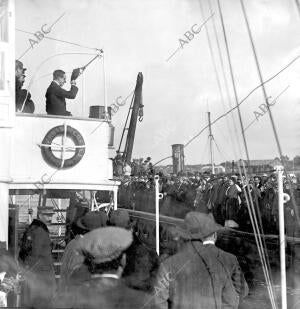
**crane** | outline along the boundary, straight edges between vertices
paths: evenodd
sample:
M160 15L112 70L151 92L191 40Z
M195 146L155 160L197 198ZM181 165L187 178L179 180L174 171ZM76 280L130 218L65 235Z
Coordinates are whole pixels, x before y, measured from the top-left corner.
M137 77L136 86L134 92L125 123L122 134L118 150L117 152L121 154L122 152L122 160L124 164L128 164L130 165L132 157L133 148L136 129L137 124L137 120L142 121L143 119L143 106L142 94L143 76L142 72L139 72ZM124 152L120 151L125 135L126 130L127 134L125 143ZM129 127L127 125L129 121ZM130 117L130 122L129 120Z

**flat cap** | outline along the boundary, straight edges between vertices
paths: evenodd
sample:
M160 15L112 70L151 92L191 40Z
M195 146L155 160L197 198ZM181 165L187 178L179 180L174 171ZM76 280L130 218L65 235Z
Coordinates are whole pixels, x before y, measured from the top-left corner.
M104 228L99 228L85 234L79 241L78 247L77 251L81 254L88 257L93 260L94 263L100 264L106 262L111 261L119 257L131 244L133 239L131 231L118 227L102 227Z

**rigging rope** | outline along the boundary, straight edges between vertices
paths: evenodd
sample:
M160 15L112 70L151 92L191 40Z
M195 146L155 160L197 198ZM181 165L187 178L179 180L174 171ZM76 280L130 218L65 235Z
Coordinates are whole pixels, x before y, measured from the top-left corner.
M263 270L264 272L271 301L272 305L275 304L274 297L271 288L271 282L268 270L269 263L267 263L263 251L263 247L261 242L256 236L256 241L262 263ZM233 73L229 50L227 40L224 22L221 9L220 3L218 0L218 5L219 11L223 32L226 47L227 55L230 71L231 78L236 102L236 107L239 107L234 77L233 78ZM240 124L242 132L243 140L248 162L250 161L248 150L245 137L243 130L243 123L240 111L240 109L238 108ZM256 217L254 217L256 219L251 221L253 227L254 233L259 232ZM250 190L249 185L247 185L250 201L253 210L254 209L253 204L252 198ZM246 192L244 192L245 194L248 209L251 217L251 211L248 198ZM241 172L239 167L239 171L241 175ZM224 78L225 74L223 69ZM255 212L253 212L254 216L255 216ZM235 129L235 134L237 131ZM255 221L256 227L254 224ZM223 68L224 70L224 65ZM233 120L234 122L234 117ZM241 148L240 151L241 153Z
M275 300L274 291L271 279L269 273L270 268L269 261L267 262L265 256L265 251L264 251L261 239L261 234L257 223L256 214L254 208L252 197L250 190L249 183L247 183L247 189L249 196L250 200L250 204L249 206L249 201L247 193L244 186L243 189L244 193L252 227L253 227L254 235L256 242L261 262L262 262L262 267L266 281L267 287L271 302L272 308L277 308L276 302ZM242 160L243 164L243 170L245 175L247 180L247 172L245 168L244 162ZM242 175L241 169L239 164L238 163L238 167L240 175Z
M257 241L256 241L258 249L259 250L263 268L264 268L264 271L266 280L269 285L267 286L271 286L271 282L269 278L268 270L265 270L265 269L269 264L265 263L264 257L262 251L263 253L263 249L259 247L261 244ZM231 106L229 93L229 89L226 78L224 70L224 64L222 67L223 71L224 79L226 83L226 87L228 99L230 106ZM239 137L238 136L237 132L238 132L237 128L235 124L235 120L233 116L231 113L234 127L234 132L237 137ZM251 212L250 205L246 195L246 197L247 207L250 214ZM255 227L252 219L252 224L254 232L258 233L259 231L258 226L256 229ZM226 43L227 42L226 37L225 28L223 28L223 32ZM269 288L271 300L273 298L271 289ZM239 151L241 155L242 152L238 141L238 145ZM222 56L220 48L219 51L220 57L222 60ZM253 205L252 197L250 193L251 204L252 203ZM229 50L227 47L227 52L229 56ZM231 68L231 63L229 60L230 70ZM235 88L234 79L233 80L233 84L235 90ZM239 167L240 176L242 177L241 172ZM222 19L221 19L223 27L224 27L224 23L223 23ZM220 18L222 18L221 12L220 14ZM248 157L248 162L249 160L249 155ZM220 8L219 6L219 10L220 12ZM267 261L269 262L268 258ZM233 75L230 76L233 77ZM273 300L270 301L273 302ZM211 10L211 5L210 8ZM232 69L231 72L232 74ZM246 152L248 155L247 151Z
M228 44L226 31L224 23L223 14L221 9L220 0L217 0L218 8L219 13L221 22L224 40L226 49L227 59L229 65L231 80L234 92L236 106L237 108L239 119L241 132L243 139L244 146L248 164L250 163L249 154L247 143L245 135L243 121L239 105L239 101L237 93L236 85L232 66L230 53Z
M285 92L287 91L290 86L289 84L288 86L275 97L269 105L274 105L279 97ZM246 131L254 122L258 121L258 119L255 119L251 122L250 122L244 130Z
M34 79L37 73L44 63L45 63L49 60L55 57L63 55L77 55L79 54L84 55L87 53L58 53L46 58L44 61L42 61L35 71L30 80L28 86L26 90L26 95L22 105L21 112L23 111L29 91L31 88L34 81ZM99 58L103 57L102 56L101 54L97 54L99 55Z
M52 28L65 14L66 13L64 13L56 19L52 24L50 27L50 32ZM18 60L22 58L31 48L32 50L32 46L31 45L28 49L27 48L19 58L18 56ZM34 33L30 33L34 35L36 34ZM17 28L16 30L18 30Z
M228 105L231 110L232 106L229 88L225 72L225 68L222 54L220 44L218 37L215 20L213 17L212 21L213 29L218 51L219 59L221 65L221 69L222 75L224 82L226 96ZM234 133L233 134L229 123L230 123L228 118L226 118L227 123L228 123L230 139L232 144L233 150L235 154L236 155L238 151L237 150L233 137ZM231 115L233 125L234 123L234 128L233 132L237 132L237 130L235 124L235 118L232 112ZM211 1L208 1L208 3L210 14L212 11ZM239 143L239 138L237 134L236 135L236 142ZM224 104L224 112L226 112L226 108ZM235 159L239 159L236 156Z
M239 118L241 134L242 134L244 147L247 159L248 167L250 163L250 159L249 152L245 135L243 121L239 105L236 86L234 77L229 48L225 26L224 21L223 15L220 3L220 0L217 0L218 8L223 34L226 50L227 58L229 66L231 79L234 92L235 100ZM257 247L262 251L260 255L267 284L271 302L272 307L276 308L274 293L271 289L272 285L269 274L268 264L267 264L263 249L263 246L260 238L258 237ZM250 206L246 191L244 190L246 200L248 208L250 214L252 209L254 220L255 225L251 222L255 233L259 232L259 229L255 212L251 193L248 181L247 182L247 189L249 196L250 202ZM248 179L246 172L246 179Z
M300 60L300 55L298 55L291 61L279 71L261 84L260 84L254 88L239 102L239 106L246 101L247 98L264 84L265 84L269 82L275 78L284 71L297 61L299 58ZM233 107L225 113L221 115L213 121L212 120L211 125L215 124L216 122L225 117L237 108L237 106L235 106ZM208 126L205 126L204 128L191 139L185 144L185 148L186 147L200 135Z
M205 27L208 44L212 62L217 83L220 95L221 101L223 108L224 113L226 110L225 102L221 85L221 83L217 68L216 61L215 57L214 56L212 44L209 33L207 24L205 24ZM232 132L230 126L229 120L230 119L226 118L226 123L228 128L229 136L232 144L233 150L235 146L232 136ZM203 20L205 15L204 12L203 6L201 0L199 0L199 4L202 17ZM212 8L209 13L212 17L213 13ZM214 24L214 15L212 18ZM227 97L229 98L229 94Z
M300 16L300 4L299 0L295 0L295 5L296 3L297 10L299 14L299 18Z
M65 40L55 38L47 36L44 36L45 39L51 40L59 42L64 43L71 45L92 50L97 50L97 51L101 50L101 49L94 47L92 47L88 46L73 42ZM34 35L36 33L31 32L16 28L16 30L22 33L30 34ZM23 55L19 57L19 59L23 57L25 55ZM31 49L31 47L28 48Z
M206 143L203 149L202 156L201 154L200 159L201 157L200 162L203 162L203 158L206 157L206 153L208 149L207 145L208 146L209 139L209 135L206 141Z
M250 38L251 44L252 49L255 60L257 70L262 87L263 95L266 103L269 116L277 147L281 162L284 168L285 174L287 174L285 165L286 165L283 159L283 154L280 142L275 123L273 117L265 87L261 70L253 38L249 23L248 18L244 4L244 0L240 0L244 17L246 24L249 37ZM298 224L300 227L300 217L297 205L296 204L294 195L293 190L291 190L291 194L292 202ZM288 177L288 181L290 181L289 178ZM290 182L290 186L291 186L291 182Z

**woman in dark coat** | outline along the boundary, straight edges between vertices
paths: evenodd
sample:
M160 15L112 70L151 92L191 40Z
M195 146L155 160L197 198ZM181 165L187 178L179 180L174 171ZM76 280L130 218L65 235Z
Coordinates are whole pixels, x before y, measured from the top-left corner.
M54 294L56 286L51 250L51 243L49 235L49 231L45 223L51 221L52 213L47 213L39 214L39 219L34 219L24 233L20 249L19 258L25 269L24 277L25 281L24 288L22 294L22 306L26 306L36 308L47 308Z
M240 206L239 197L239 193L241 192L241 188L236 184L236 182L235 178L231 178L229 181L229 186L226 191L225 196L226 194L226 207L225 226L226 226L234 228L235 227L239 227L238 222L238 214Z

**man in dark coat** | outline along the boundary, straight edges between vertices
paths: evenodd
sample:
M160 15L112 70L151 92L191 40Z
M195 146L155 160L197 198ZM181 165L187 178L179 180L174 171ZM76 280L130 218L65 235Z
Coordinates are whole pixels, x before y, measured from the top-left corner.
M248 291L248 287L242 274L236 257L215 247L216 232L224 227L215 223L210 215L197 212L191 212L186 215L183 226L178 228L181 236L188 241L179 249L178 253L166 259L161 265L158 274L155 287L155 303L159 308L204 309L237 308L239 303L239 297L243 297L247 295Z
M53 80L47 90L46 95L46 110L47 114L56 115L71 116L70 112L66 110L66 99L73 99L77 96L78 89L76 86L76 81L71 79L71 89L68 91L62 88L66 81L66 75L64 71L60 70L55 70L53 73Z
M80 229L81 233L79 234L67 244L61 261L60 274L60 278L58 286L60 290L67 289L74 284L80 284L85 277L87 277L87 269L84 275L81 271L82 278L76 276L76 278L72 277L75 271L83 265L84 259L83 255L77 253L77 249L82 238L84 238L84 234L88 232L101 227L106 227L108 219L106 213L101 211L95 212L89 211L82 217L77 221L77 225Z
M69 291L57 294L53 306L55 308L77 308L94 309L103 308L107 309L120 308L127 308L138 309L145 308L148 300L148 294L128 288L123 282L121 278L126 259L124 252L130 245L132 241L132 233L122 228L114 227L104 227L92 231L86 234L79 244L78 251L85 257L85 261L90 273L90 278L79 286L75 286Z
M35 109L35 107L34 103L31 98L31 95L28 90L22 88L25 81L25 74L26 68L23 67L23 63L17 60L16 59L15 66L15 93L16 111L27 113L33 113Z
M24 233L20 249L19 258L25 269L25 284L23 292L23 301L22 305L35 308L46 308L49 306L49 302L52 298L56 287L54 270L51 249L51 243L48 229L46 223L50 222L53 214L53 211L45 211L40 214L38 219L34 219Z
M33 113L35 109L35 107L34 103L31 98L31 95L29 91L25 89L22 89L25 79L25 75L24 73L21 77L17 78L16 79L16 91L15 95L16 107L16 111L26 113Z
M133 241L130 247L126 251L126 264L124 269L123 276L125 282L129 287L134 288L140 290L149 291L153 288L153 284L155 276L157 271L158 265L158 257L156 252L151 248L147 246L141 240L137 235L137 233L133 233ZM110 217L110 225L124 228L131 231L130 223L130 219L128 211L124 209L118 209L113 211Z

